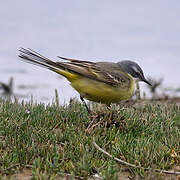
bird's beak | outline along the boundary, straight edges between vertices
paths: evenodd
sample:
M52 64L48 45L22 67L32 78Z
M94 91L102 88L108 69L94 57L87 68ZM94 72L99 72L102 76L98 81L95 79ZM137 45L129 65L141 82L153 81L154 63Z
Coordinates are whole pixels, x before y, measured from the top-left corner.
M146 83L151 86L152 86L152 84L144 78L141 80Z

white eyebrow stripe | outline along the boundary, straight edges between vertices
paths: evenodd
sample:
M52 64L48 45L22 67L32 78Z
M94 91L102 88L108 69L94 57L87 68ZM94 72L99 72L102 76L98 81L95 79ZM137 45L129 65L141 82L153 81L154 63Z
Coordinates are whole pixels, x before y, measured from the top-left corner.
M136 66L132 66L132 70L133 68L135 72L139 72L139 71Z

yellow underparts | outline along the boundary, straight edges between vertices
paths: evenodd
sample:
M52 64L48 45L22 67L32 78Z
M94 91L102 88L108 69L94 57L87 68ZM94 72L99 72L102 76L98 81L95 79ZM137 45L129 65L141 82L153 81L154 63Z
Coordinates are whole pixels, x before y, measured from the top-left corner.
M60 72L56 72L64 76L71 82L71 86L77 91L78 91L81 96L91 101L98 102L105 104L109 104L119 102L119 101L128 99L132 96L134 89L134 81L131 77L131 85L129 86L119 86L115 87L108 84L81 76L76 74L72 74L72 73L66 71L60 70Z

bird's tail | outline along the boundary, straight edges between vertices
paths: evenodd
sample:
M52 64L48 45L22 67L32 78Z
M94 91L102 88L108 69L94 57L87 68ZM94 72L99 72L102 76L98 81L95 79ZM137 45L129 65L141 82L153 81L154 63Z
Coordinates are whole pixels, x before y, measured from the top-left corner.
M65 77L71 82L79 77L77 72L73 71L66 63L62 62L55 62L44 56L30 49L21 48L19 51L20 52L18 56L22 59L21 60L25 61L25 62L37 65L51 70Z
M62 64L54 62L46 57L45 57L40 54L36 52L31 49L20 48L19 51L20 52L18 56L24 61L28 63L34 64L42 67L47 68L53 71L55 71L55 72L60 70L60 69L64 70L65 68Z

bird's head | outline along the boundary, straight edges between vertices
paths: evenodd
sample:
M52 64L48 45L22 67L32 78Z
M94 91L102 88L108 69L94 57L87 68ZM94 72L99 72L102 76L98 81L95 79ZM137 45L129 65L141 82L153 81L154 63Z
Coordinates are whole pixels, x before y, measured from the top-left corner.
M143 81L149 85L152 86L150 82L146 80L145 76L144 75L143 71L140 66L136 63L132 61L126 60L122 61L117 63L120 65L120 66L125 72L129 74L134 78L139 81Z

